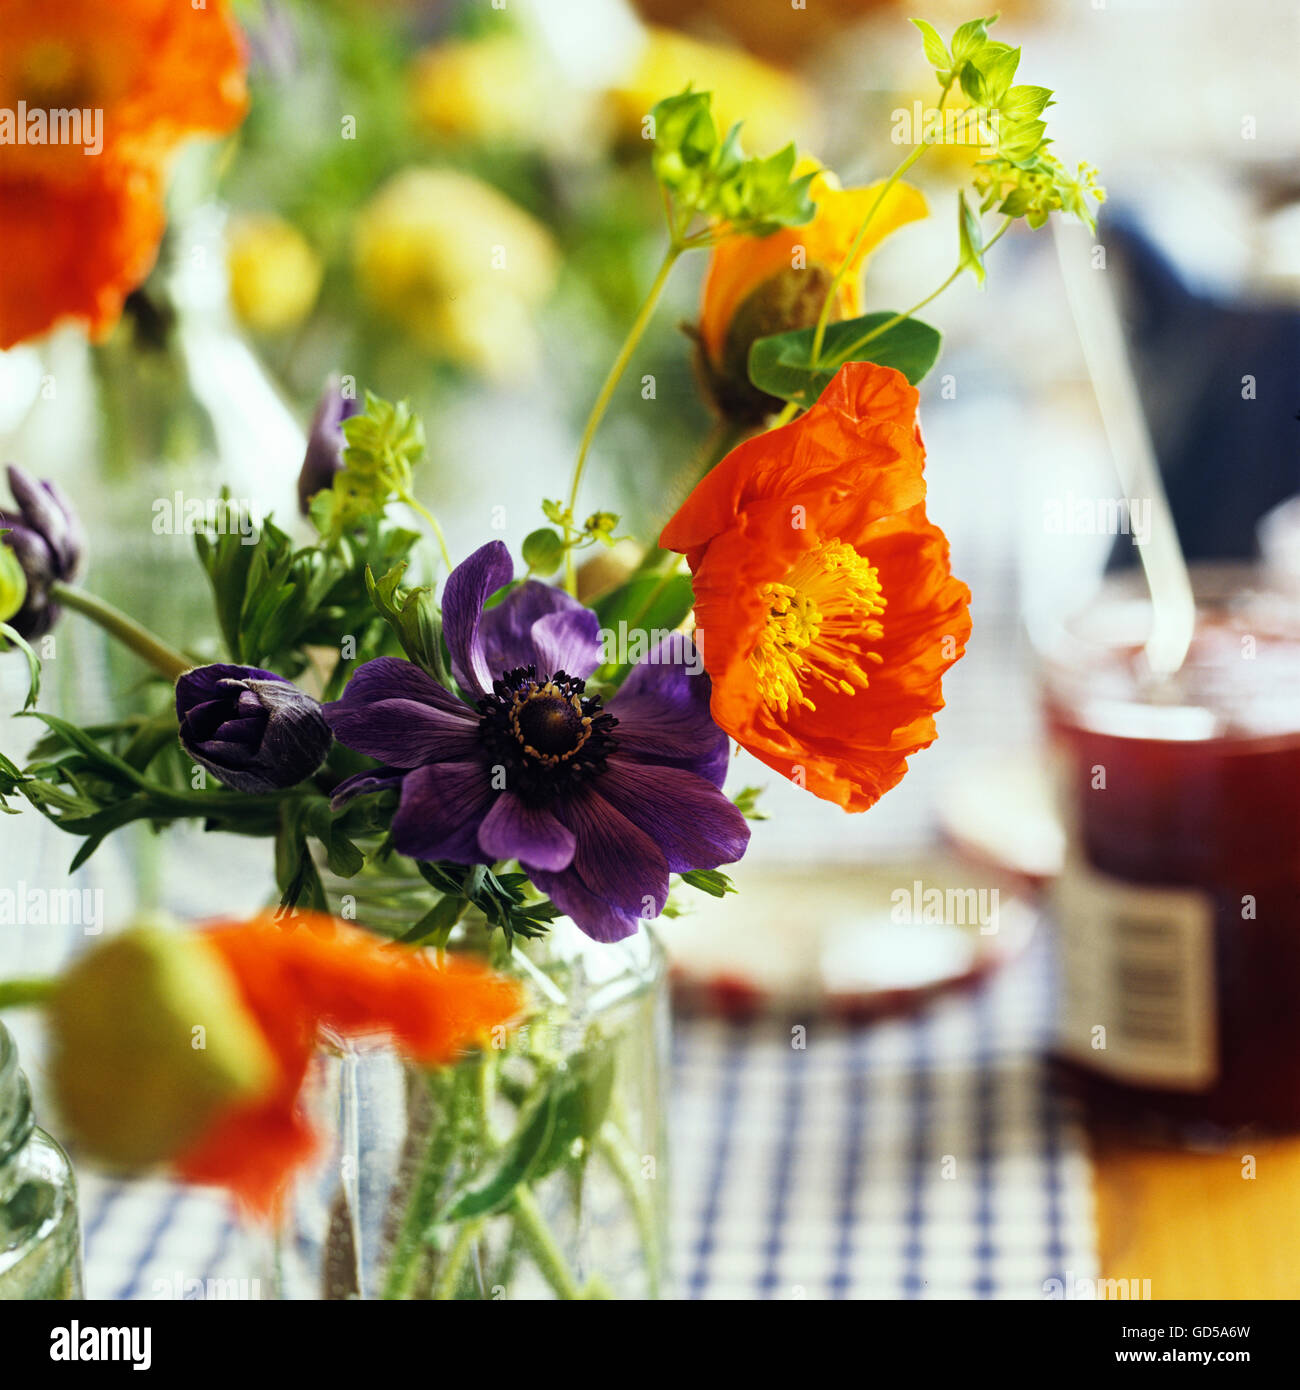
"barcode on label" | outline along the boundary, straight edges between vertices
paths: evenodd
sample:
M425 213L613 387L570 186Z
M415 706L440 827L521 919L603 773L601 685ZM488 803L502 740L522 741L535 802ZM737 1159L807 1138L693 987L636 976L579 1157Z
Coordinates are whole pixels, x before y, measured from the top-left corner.
M1212 903L1200 891L1139 886L1118 881L1077 863L1068 865L1059 882L1057 899L1062 969L1062 1006L1059 1013L1059 1039L1064 1049L1081 1062L1125 1081L1194 1091L1212 1085L1217 1069Z

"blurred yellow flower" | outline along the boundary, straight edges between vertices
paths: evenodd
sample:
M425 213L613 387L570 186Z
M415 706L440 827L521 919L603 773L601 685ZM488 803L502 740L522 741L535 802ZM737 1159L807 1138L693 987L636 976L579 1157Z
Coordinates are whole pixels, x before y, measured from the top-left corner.
M313 308L321 285L323 269L319 256L295 226L272 214L243 215L232 224L228 240L227 263L231 303L239 320L255 332L267 334L281 332L297 326Z
M412 100L416 124L433 135L485 142L496 141L536 145L545 126L548 100L545 76L528 44L517 35L504 33L475 40L450 40L421 51L412 68Z
M549 232L526 212L482 181L448 169L413 168L400 172L383 185L358 216L354 233L354 260L361 291L376 308L401 325L424 350L504 380L532 369L539 354L533 314L554 288L559 258Z
M744 121L743 144L748 153L769 154L794 140L801 146L816 142L819 131L818 113L810 91L797 77L738 49L702 41L668 29L650 27L632 70L610 92L621 134L628 138L640 138L643 119L661 98L691 85L696 89L713 93L713 111L724 132L738 121Z

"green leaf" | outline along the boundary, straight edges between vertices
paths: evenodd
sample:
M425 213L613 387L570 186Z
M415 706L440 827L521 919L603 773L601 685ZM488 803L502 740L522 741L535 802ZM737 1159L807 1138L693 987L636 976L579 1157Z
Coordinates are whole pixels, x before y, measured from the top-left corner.
M681 875L682 882L716 898L721 898L728 894L737 892L732 880L726 875L716 870L699 870L686 872Z
M996 152L1004 159L1014 162L1029 159L1044 143L1046 132L1046 124L1038 120L1019 120L1011 122L1002 121Z
M56 716L38 711L32 711L30 716L40 720L68 746L83 754L87 760L114 781L125 782L148 791L163 790L154 787L139 771L102 747L78 727Z
M759 798L765 789L761 787L750 786L742 789L732 799L735 806L747 820L760 821L770 819L770 814L762 809L758 804Z
M951 44L951 51L954 64L960 64L972 58L987 42L987 27L996 21L998 14L965 22L955 30Z
M557 1094L554 1125L549 1142L533 1170L532 1178L541 1178L565 1161L579 1142L589 1144L597 1135L609 1111L615 1076L615 1057L611 1048L601 1042L570 1057L563 1072L558 1074L555 1083Z
M952 65L952 60L940 35L933 25L924 20L913 18L909 21L919 30L922 36L925 55L930 64L937 69L949 69Z
M338 828L328 798L308 793L300 800L302 823L306 833L317 839L325 850L328 866L331 872L341 878L350 878L359 873L365 862L364 852Z
M555 1131L560 1100L557 1088L551 1087L523 1112L516 1130L476 1183L460 1194L438 1217L438 1222L456 1222L497 1212L508 1206L520 1184L527 1182L550 1148Z
M810 328L760 339L752 346L749 359L750 379L759 390L806 407L819 397L843 363L850 361L867 361L899 370L913 385L920 381L936 362L942 339L938 331L918 318L899 318L896 312L882 311L830 325L825 335L820 362L815 368L810 362L815 330Z
M403 561L377 581L368 565L365 570L366 588L375 609L391 627L408 658L444 687L451 685L444 652L442 619L432 589L424 585L407 591L398 587L406 566Z
M980 283L984 284L986 273L983 258L983 241L981 227L977 216L967 203L964 193L959 192L959 264L964 269L969 268Z
M1021 64L1021 50L1012 48L1009 43L987 43L970 65L980 74L980 95L976 98L985 106L1000 106L1002 98L1007 94L1016 70Z
M1010 88L999 103L999 109L1005 119L1015 121L1036 119L1052 102L1052 90L1044 87L1029 85L1019 85Z
M439 946L444 946L452 930L469 905L468 900L458 895L449 895L442 898L418 920L416 924L398 939L402 942L411 946L432 943Z
M21 635L9 623L0 622L0 651L4 651L4 640L10 642L23 653L27 661L29 672L29 689L23 706L24 710L34 709L39 696L41 677L41 663L33 649ZM10 553L0 546L0 554Z
M812 219L816 209L809 195L813 173L793 177L798 158L793 144L765 158L747 158L741 149L738 125L720 139L712 108L712 94L689 89L660 101L651 113L654 129L653 171L671 204L673 238L684 238L691 222L699 216L726 225L728 235L767 235L781 227L804 224Z
M597 600L594 608L602 627L618 633L620 623L626 624L626 631L645 630L672 631L680 625L693 606L693 593L689 575L678 574L665 577L651 575L634 577Z
M660 575L649 574L635 576L600 598L594 605L602 631L612 636L612 650L606 651L607 662L597 674L601 682L618 685L661 637L678 629L694 605L694 595L690 576L686 574Z

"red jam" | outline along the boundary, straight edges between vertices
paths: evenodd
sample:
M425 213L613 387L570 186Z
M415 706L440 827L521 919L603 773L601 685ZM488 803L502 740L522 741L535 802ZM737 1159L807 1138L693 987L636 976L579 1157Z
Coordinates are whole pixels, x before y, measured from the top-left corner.
M1074 879L1063 884L1076 908L1064 915L1067 959L1061 1015L1067 1021L1060 1063L1100 1117L1137 1123L1148 1130L1208 1141L1244 1127L1300 1131L1300 639L1290 614L1269 603L1203 614L1186 664L1173 680L1144 679L1141 649L1131 644L1093 650L1088 663L1048 672L1047 713L1061 769L1061 804L1071 841ZM1092 1041L1091 1014L1106 1029L1103 1047Z

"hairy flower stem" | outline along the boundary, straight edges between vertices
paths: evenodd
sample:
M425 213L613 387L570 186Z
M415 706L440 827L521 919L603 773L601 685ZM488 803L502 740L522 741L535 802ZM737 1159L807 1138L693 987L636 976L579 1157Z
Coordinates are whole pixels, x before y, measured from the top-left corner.
M607 375L587 420L578 449L568 502L570 514L575 511L585 466L595 434L612 398L614 392L648 324L673 268L685 248L675 238L670 244L645 300ZM567 591L576 597L576 568L572 548L565 551L565 578Z
M635 1155L622 1129L614 1121L606 1121L596 1141L596 1151L602 1157L621 1186L632 1209L641 1239L646 1262L647 1297L655 1301L660 1297L661 1263L653 1203L647 1198L646 1181L637 1172Z
M443 1078L431 1072L428 1083L434 1103L430 1117L431 1135L415 1176L395 1239L382 1292L382 1299L399 1300L411 1297L429 1251L425 1237L435 1215L450 1163L455 1155L460 1136L457 1076L451 1075L449 1087L442 1084Z
M836 354L833 364L842 364L868 344L925 307L950 287L967 267L965 263L959 263L946 279L932 292L906 310L896 314L871 330L847 348ZM1002 237L1015 218L1006 217L996 233L983 245L982 252L986 252Z
M965 263L959 263L936 289L906 310L898 313L869 331L849 346L840 350L827 363L818 365L837 366L854 359L855 355L872 342L900 323L914 315L938 297L956 281L967 267ZM769 428L775 429L789 422L801 409L797 402L791 400L773 420ZM1015 219L1007 216L994 235L983 245L982 253L986 253L1004 234Z
M814 333L811 358L814 365L818 364L831 313L839 287L853 264L877 211L883 204L891 189L937 141L930 139L923 141L890 173L859 227L849 251L833 276L821 308ZM963 115L958 125L962 124L973 114L978 114L983 108L974 107ZM938 110L942 110L949 89L945 86ZM789 417L783 415L777 423L785 423Z
M52 978L31 978L0 981L0 1008L39 1005L43 1005L52 998L57 988L57 981Z
M195 665L194 661L166 644L128 616L101 599L61 581L55 581L50 587L50 596L60 604L90 619L172 682Z
M439 547L442 560L448 572L454 568L450 556L444 533L434 514L415 498L411 492L404 490L398 493L401 500L421 517L432 529Z
M543 1217L531 1188L522 1182L515 1190L513 1209L516 1230L541 1273L562 1301L575 1301L583 1298L583 1292L567 1263Z
M482 1218L465 1220L461 1225L453 1245L445 1257L438 1277L433 1287L431 1295L432 1301L448 1301L454 1299L465 1264L483 1225Z

